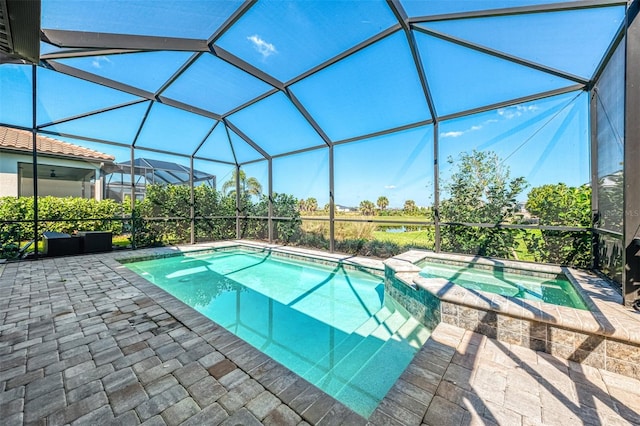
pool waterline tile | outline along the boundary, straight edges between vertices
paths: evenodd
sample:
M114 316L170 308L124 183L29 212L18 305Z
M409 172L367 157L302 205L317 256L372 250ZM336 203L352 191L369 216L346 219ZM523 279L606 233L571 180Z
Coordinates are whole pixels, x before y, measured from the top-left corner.
M619 368L624 351L620 350L610 357L602 351L610 343L615 347L615 341L624 342L626 348L640 352L640 317L621 306L621 297L597 277L584 271L550 265L521 264L538 275L563 273L569 280L583 299L590 310L582 310L541 302L505 297L498 294L466 289L441 279L428 279L414 272L413 279L405 271L409 268L404 264L399 275L403 278L397 281L393 269L399 262L393 258L385 262L386 267L385 276L387 281L406 288L407 296L422 301L425 293L433 295L439 299L443 307L442 312L435 320L472 330L506 342L544 351L587 365L633 374L640 379L640 369ZM513 269L519 266L519 262L480 258L462 255L414 251L409 255L401 255L417 262L425 258L432 258L444 262L449 258L459 262L477 261L484 267L492 267L496 264ZM476 310L480 319L479 324L469 318L468 310ZM572 343L577 339L583 339L587 335L586 346L577 347ZM498 323L490 323L484 320L490 314L498 317ZM519 330L515 328L514 319L520 322ZM567 330L566 334L556 330Z
M131 262L128 258L125 265L174 295L214 321L225 326L235 334L291 368L326 391L344 401L359 413L369 415L404 367L397 353L406 353L401 358L408 363L419 347L409 343L402 343L401 331L424 342L430 333L407 332L408 313L386 296L384 305L367 307L361 303L383 303L378 288L384 288L380 268L372 275L370 270L358 264L345 265L340 261L320 259L310 263L308 255L276 252L263 248L247 250L236 245L210 250L191 251L182 256L161 256L156 259ZM296 316L297 320L278 320L273 326L286 325L279 331L269 324L256 320L260 315L260 303L250 308L253 324L247 316L243 321L240 309L235 314L222 301L226 290L223 286L220 294L210 284L216 280L227 287L231 276L234 283L242 282L246 285L236 297L244 298L245 303L253 304L267 296L274 301L269 306L269 318L278 318L286 312ZM364 321L362 315L371 316L379 309L388 307L392 310L386 319L382 319L369 334L361 335L354 333ZM319 337L325 335L324 331L312 332L314 325L329 324L337 328L331 339L327 354L314 353ZM343 307L323 314L317 307L326 306L329 295ZM360 308L352 315L346 304L355 293ZM300 327L291 327L291 324L305 324L305 335L312 336L314 344L297 332ZM385 362L381 356L389 350L393 345L394 363ZM379 371L393 365L396 372L388 371L384 374L365 373L363 369ZM213 291L214 296L205 300L191 298L195 295L202 295L203 291ZM192 278L201 275L207 284L201 290ZM330 321L340 320L341 324L353 323L346 330ZM230 311L228 318L240 318L240 322L225 319L220 313ZM279 336L279 343L269 343L268 335ZM342 273L351 276L342 284ZM282 286L283 282L294 286L289 290ZM369 294L363 292L364 286L368 281ZM409 344L410 350L404 352L401 346ZM224 355L227 348L216 344ZM183 287L190 288L189 294L182 292ZM306 276L308 285L298 279ZM415 322L412 327L423 327L421 323ZM368 383L357 384L360 377ZM247 291L258 291L252 297ZM275 281L271 284L267 281L270 276ZM377 384L370 383L375 376ZM347 346L348 339L355 340ZM310 300L319 297L323 300ZM324 365L331 359L331 364Z

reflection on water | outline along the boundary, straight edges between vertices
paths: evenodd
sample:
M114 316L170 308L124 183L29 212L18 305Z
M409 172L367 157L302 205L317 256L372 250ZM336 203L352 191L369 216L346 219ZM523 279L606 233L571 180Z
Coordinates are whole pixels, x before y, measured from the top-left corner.
M128 267L306 379L365 417L370 415L428 337L428 331L390 298L385 297L382 277L359 271L347 270L340 264L328 266L273 257L268 253L256 253L237 250L198 256L182 256L127 264Z
M411 232L427 230L427 227L423 226L411 225L402 226L392 225L384 225L382 226L378 226L378 231L383 231L389 233L398 233Z

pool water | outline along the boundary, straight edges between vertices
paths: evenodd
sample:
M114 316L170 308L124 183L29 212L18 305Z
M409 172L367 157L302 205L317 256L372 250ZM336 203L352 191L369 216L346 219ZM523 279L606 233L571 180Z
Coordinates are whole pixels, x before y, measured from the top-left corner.
M385 296L383 278L366 272L346 269L339 264L331 266L279 257L273 253L238 249L164 258L125 264L132 270L176 297L282 364L365 417L369 416L413 358L431 333L390 297Z
M466 264L448 264L424 261L418 265L422 268L420 275L427 278L432 277L444 278L467 289L496 293L505 296L514 297L527 300L533 300L580 309L587 310L588 308L571 283L565 278L546 278L521 274L513 272L506 272L500 268L484 269L471 267Z

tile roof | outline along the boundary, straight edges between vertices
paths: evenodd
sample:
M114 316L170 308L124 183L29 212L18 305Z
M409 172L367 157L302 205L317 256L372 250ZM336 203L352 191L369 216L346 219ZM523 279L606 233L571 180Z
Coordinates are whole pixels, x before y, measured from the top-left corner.
M84 159L104 161L114 161L115 157L110 155L80 146L41 135L37 135L37 149L39 153L43 153ZM30 131L22 130L0 126L0 149L6 149L32 152L32 135Z

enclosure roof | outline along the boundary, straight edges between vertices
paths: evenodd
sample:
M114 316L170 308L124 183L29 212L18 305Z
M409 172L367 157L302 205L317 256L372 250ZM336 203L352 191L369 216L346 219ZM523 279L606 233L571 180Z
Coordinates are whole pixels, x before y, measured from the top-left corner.
M184 184L190 182L190 169L180 164L171 162L145 158L134 159L135 174L153 176L162 180L166 183L173 184ZM196 182L217 178L215 175L195 169L193 169L193 180ZM118 173L130 171L131 161L125 161L117 164L118 168L111 171Z
M0 110L0 124L31 129L31 112L35 112L37 130L42 133L128 147L132 146L232 164L241 164L383 135L554 95L590 89L604 62L623 37L626 1L487 0L466 2L397 0L379 1L229 1L123 0L89 1L41 0L39 67L33 76L29 68L1 56L0 79L12 88L3 94L13 108ZM37 81L36 111L28 94L34 77Z

